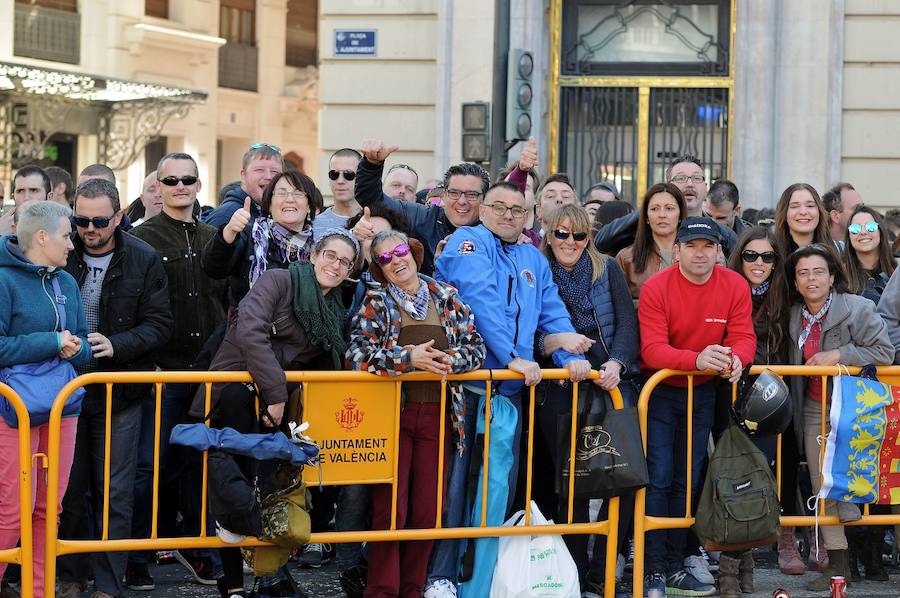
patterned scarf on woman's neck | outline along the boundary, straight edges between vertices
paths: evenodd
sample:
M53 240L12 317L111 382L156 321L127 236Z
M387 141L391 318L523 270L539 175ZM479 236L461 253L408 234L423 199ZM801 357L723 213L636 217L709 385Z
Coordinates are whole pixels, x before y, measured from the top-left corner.
M253 254L251 268L249 274L249 283L251 287L259 277L266 270L270 246L274 244L275 250L280 261L286 265L300 260L308 261L313 248L312 227L307 223L300 232L295 232L274 221L271 217L259 217L254 223L251 234L251 240L253 244Z

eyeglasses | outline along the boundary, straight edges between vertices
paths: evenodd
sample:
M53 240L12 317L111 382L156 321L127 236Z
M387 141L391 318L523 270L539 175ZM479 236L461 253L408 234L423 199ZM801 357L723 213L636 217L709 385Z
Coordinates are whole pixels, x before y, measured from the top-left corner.
M676 175L671 178L670 182L677 184L683 184L689 181L699 184L705 182L705 176L699 174L690 176L681 174L683 175Z
M251 145L250 146L249 150L257 150L265 148L269 149L277 153L281 153L281 148L272 144L266 143L256 143Z
M308 199L308 195L303 191L298 190L292 191L288 191L284 189L277 189L272 192L272 197L275 198L284 199L290 196L292 199L299 200Z
M408 165L404 164L397 163L399 164L394 164L390 169L389 167L387 174L389 174L393 171L399 169L404 169L409 171L415 175L418 180L418 175L416 171Z
M527 210L519 206L508 206L502 203L494 203L492 204L487 204L484 206L490 208L493 214L498 217L501 217L505 215L508 210L514 218L519 219L525 217Z
M332 181L336 181L342 174L346 181L354 181L356 174L356 172L352 170L328 170L328 176Z
M848 225L848 229L849 233L853 235L857 235L861 233L863 229L863 225L856 223ZM879 224L875 221L869 221L864 225L866 232L873 233L879 230Z
M75 216L71 218L77 227L82 228L88 228L92 223L95 229L102 229L108 227L110 223L115 217L115 215L108 217L96 217L90 218Z
M773 264L776 260L776 254L774 251L758 252L750 250L745 250L741 252L741 257L744 262L750 263L754 263L761 257L764 264Z
M390 264L395 256L401 258L406 256L410 253L410 249L409 245L404 243L396 246L393 250L375 255L375 260L379 265L384 266Z
M352 268L352 262L345 258L339 256L335 251L331 250L324 250L321 254L326 261L326 262L331 263L338 262L341 267L348 271Z
M446 194L450 199L454 200L458 200L464 195L468 201L475 201L479 199L484 193L477 191L463 191L455 189L447 189Z
M168 176L157 180L161 183L167 186L173 187L177 186L181 182L185 186L190 186L198 182L198 176L187 175L182 177Z
M561 240L567 240L571 236L576 242L580 242L584 241L587 237L587 232L570 232L563 229L555 229L553 233L556 239Z

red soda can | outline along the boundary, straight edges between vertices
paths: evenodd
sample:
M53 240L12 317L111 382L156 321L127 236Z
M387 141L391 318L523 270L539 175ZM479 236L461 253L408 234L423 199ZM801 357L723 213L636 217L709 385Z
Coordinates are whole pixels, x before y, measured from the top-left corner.
M842 576L835 576L831 578L831 598L846 598L846 579Z
M791 598L790 594L787 590L780 588L776 590L772 593L772 598Z

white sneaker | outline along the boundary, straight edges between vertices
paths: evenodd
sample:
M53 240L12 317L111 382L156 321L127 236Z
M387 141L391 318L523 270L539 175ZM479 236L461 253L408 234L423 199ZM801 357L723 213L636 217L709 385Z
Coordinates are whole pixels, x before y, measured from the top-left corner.
M238 534L230 531L221 526L217 522L216 527L216 534L222 541L228 544L237 544L245 540L247 536L242 534Z
M423 598L457 598L457 590L455 586L450 580L441 578L443 579L436 579L427 585L423 593Z
M696 555L692 555L685 558L683 563L685 570L692 575L698 581L703 584L710 585L715 585L715 580L709 569L709 565L703 557Z

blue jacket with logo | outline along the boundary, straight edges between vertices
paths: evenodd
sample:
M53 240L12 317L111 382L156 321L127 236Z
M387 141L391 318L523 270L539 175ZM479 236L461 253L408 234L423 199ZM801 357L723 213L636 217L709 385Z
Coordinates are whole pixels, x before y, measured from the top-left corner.
M539 330L549 333L574 332L570 317L560 297L546 258L532 244L512 244L504 242L483 225L472 227L461 227L454 232L435 264L436 278L456 287L463 301L469 305L475 317L476 328L485 341L487 352L484 367L490 369L504 369L516 357L534 362L534 334ZM554 363L561 368L574 359L584 359L583 355L572 354L560 349L552 354ZM523 382L513 381L502 384L504 392L513 392L521 388Z

